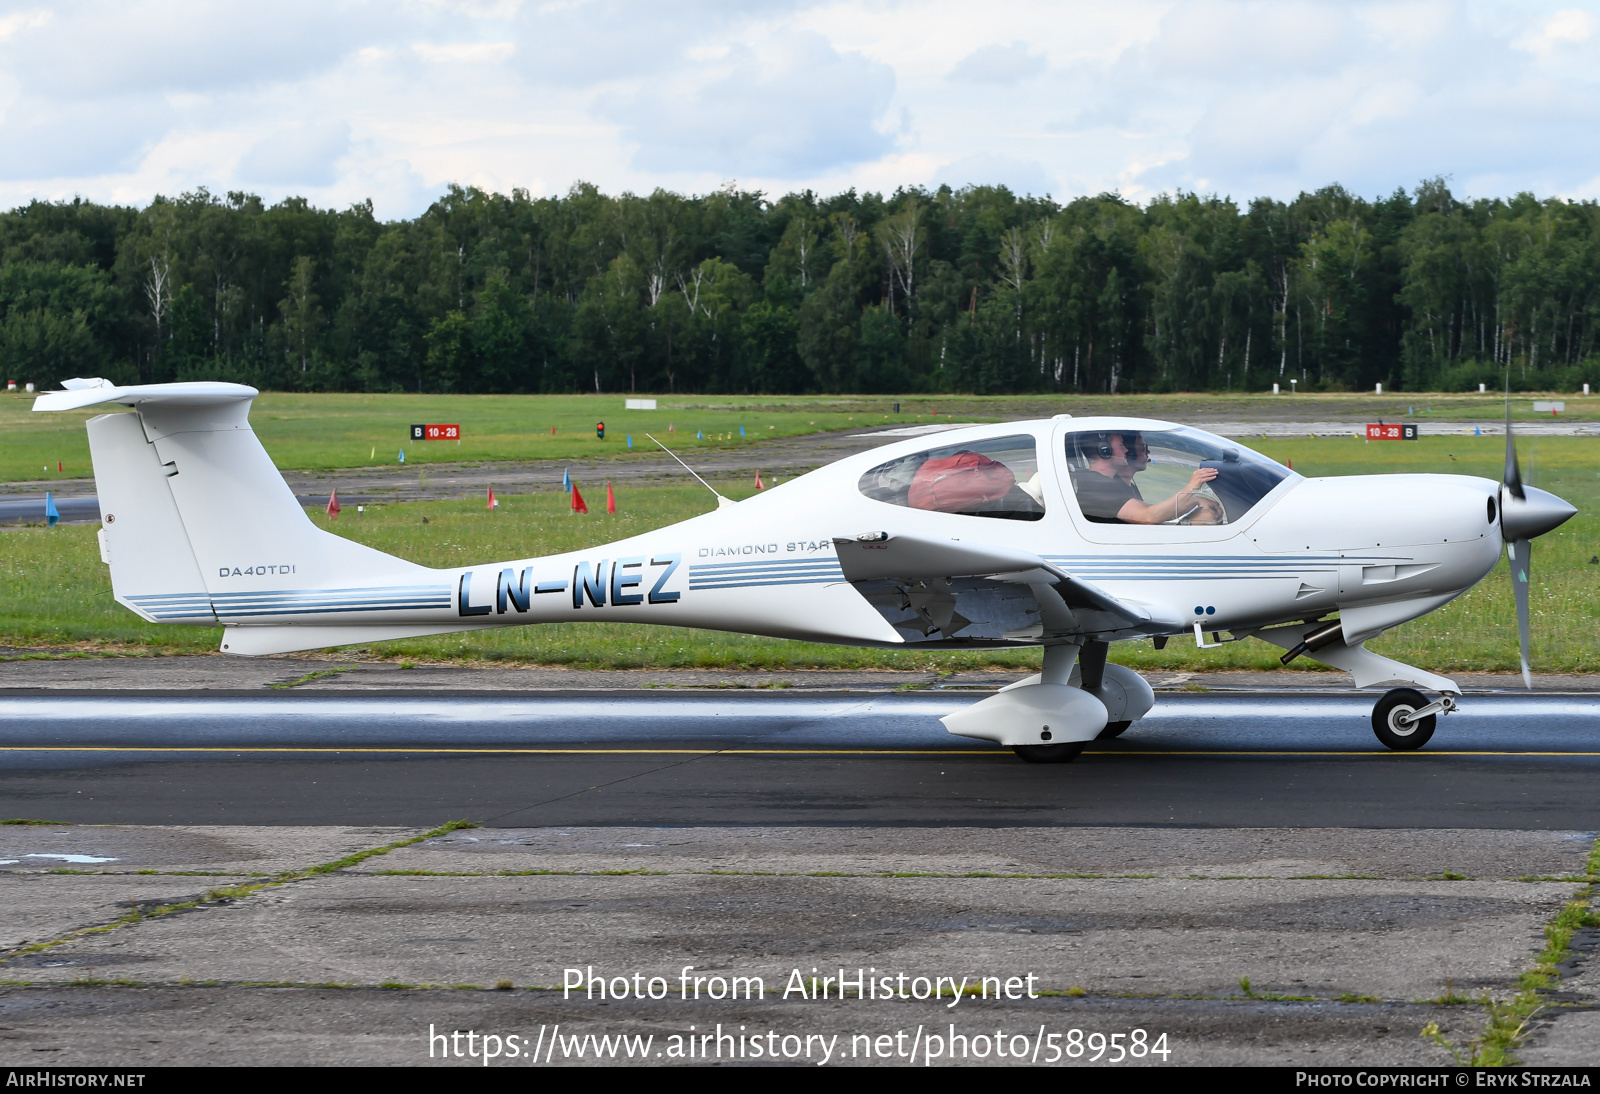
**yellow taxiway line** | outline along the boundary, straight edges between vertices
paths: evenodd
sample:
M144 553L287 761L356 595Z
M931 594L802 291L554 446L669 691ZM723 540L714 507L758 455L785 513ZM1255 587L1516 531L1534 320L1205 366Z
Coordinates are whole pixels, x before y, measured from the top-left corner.
M943 756L1010 756L1008 749L969 750L857 749L802 749L534 748L492 748L281 746L0 746L0 753L87 752L103 753L290 754L348 754L471 755L475 754L554 755L916 755ZM1599 751L1541 751L1445 750L1398 752L1391 751L1237 750L1085 750L1084 756L1160 757L1165 756L1271 756L1372 758L1377 757L1474 757L1497 756L1534 757L1598 757Z

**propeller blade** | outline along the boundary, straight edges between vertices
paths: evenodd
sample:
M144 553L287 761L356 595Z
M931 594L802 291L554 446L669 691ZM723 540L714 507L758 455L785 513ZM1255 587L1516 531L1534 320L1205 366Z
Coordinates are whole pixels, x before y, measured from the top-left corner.
M1506 403L1506 455L1503 482L1508 491L1518 499L1522 499L1524 495L1515 445L1511 417L1511 410L1508 397Z
M1513 582L1519 633L1521 668L1525 686L1531 691L1529 600L1529 585L1531 554L1531 539L1518 539L1507 544L1509 566Z

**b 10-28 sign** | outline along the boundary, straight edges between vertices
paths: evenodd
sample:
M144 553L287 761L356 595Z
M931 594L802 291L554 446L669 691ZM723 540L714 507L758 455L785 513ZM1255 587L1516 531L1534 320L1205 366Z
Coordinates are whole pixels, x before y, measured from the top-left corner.
M461 436L461 428L459 424L415 424L410 427L410 436L412 440L459 440Z
M1366 439L1371 440L1418 440L1417 424L1379 424L1366 424Z

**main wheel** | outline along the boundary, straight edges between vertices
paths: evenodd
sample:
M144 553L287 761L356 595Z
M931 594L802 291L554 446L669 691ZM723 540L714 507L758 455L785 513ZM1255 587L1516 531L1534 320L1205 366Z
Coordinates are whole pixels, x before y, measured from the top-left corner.
M1410 688L1397 688L1386 693L1375 705L1372 716L1372 725L1377 738L1387 747L1393 750L1416 750L1425 745L1434 733L1437 717L1431 714L1403 725L1397 720L1401 714L1409 714L1428 705L1429 701L1422 693Z
M1084 741L1050 745L1025 745L1013 746L1013 751L1024 760L1031 763L1069 763L1075 760L1085 747Z
M1108 723L1097 736L1096 740L1107 740L1117 738L1132 725L1132 721L1117 721Z

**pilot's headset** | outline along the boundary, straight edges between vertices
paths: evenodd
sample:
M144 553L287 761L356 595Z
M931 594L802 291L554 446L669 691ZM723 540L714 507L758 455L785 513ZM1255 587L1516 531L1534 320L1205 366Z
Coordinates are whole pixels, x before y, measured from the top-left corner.
M1111 441L1112 433L1107 432L1077 434L1075 442L1075 451L1078 467L1087 471L1091 459L1113 459L1114 451Z

